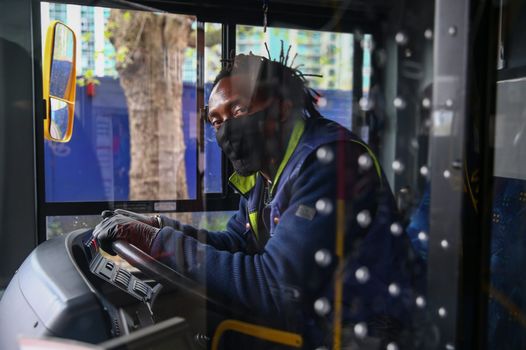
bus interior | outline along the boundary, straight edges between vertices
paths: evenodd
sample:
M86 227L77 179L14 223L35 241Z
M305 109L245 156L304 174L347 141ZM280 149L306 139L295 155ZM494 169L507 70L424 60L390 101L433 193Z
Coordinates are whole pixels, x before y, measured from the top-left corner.
M526 349L526 277L520 272L526 261L526 222L526 170L522 172L521 150L526 121L526 42L520 33L526 27L526 2L519 0L231 0L123 0L2 0L0 12L0 349L78 347L89 349L189 349L254 348L308 348L301 333L275 327L234 304L218 300L202 285L154 260L133 245L114 243L115 257L102 252L91 234L105 210L123 209L147 215L160 214L206 230L222 230L238 208L240 194L227 182L234 169L217 144L214 127L207 122L206 107L217 75L235 54L258 55L276 61L285 60L304 74L310 88L316 91L316 106L320 114L350 130L365 143L375 157L359 158L360 169L379 165L394 196L400 217L386 234L407 236L425 286L406 293L412 304L413 328L394 340L378 341L368 333L368 322L331 326L331 340L316 349ZM76 57L76 90L60 103L73 107L70 125L61 127L44 119L50 112L42 97L59 74L46 78L46 34L50 25L63 25L73 31L77 43L68 52ZM319 298L312 305L314 315L326 316L334 306ZM407 296L394 281L384 281L385 289L394 299ZM351 271L358 284L367 282L369 275L366 265ZM312 258L319 264L339 258L321 249ZM321 163L333 161L333 155L320 149L316 154ZM318 213L334 208L316 203ZM358 223L372 219L358 214Z

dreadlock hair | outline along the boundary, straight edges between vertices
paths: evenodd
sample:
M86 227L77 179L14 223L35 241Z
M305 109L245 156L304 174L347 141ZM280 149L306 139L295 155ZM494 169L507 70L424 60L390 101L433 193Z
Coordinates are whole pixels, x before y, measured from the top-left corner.
M213 84L213 88L223 78L239 74L246 74L255 84L258 93L263 93L267 96L276 96L281 98L290 100L294 107L303 110L303 118L323 118L316 107L316 102L320 94L313 89L308 87L308 82L306 76L320 76L312 74L304 74L298 69L300 66L294 67L292 66L297 55L297 53L292 60L290 66L287 65L291 46L290 45L285 55L282 42L281 51L279 61L272 60L266 43L265 44L269 58L255 55L250 51L249 55L240 54L223 61L224 67L216 77Z

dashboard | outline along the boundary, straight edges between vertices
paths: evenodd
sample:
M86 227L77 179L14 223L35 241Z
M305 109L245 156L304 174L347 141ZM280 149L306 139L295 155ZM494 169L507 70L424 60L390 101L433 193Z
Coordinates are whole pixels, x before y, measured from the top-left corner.
M77 340L93 344L99 344L108 340L128 335L153 325L156 323L152 307L162 288L161 284L147 279L110 259L101 255L96 243L91 239L92 230L77 230L66 235L49 240L40 245L28 256L11 281L0 301L0 349L18 349L17 340L19 335L35 337L59 337ZM179 319L177 329L183 329L184 319Z

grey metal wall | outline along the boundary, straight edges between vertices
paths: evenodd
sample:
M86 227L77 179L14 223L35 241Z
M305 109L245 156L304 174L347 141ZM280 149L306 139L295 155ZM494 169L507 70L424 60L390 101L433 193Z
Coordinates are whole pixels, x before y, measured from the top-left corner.
M0 288L5 287L17 268L37 243L36 226L36 200L35 177L34 93L33 76L34 68L32 54L32 17L30 0L1 0L0 5Z

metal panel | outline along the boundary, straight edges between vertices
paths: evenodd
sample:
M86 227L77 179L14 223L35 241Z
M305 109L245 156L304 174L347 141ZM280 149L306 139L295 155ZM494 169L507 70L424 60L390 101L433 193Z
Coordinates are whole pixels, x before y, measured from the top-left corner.
M469 0L437 0L435 12L434 74L433 99L433 133L430 138L431 154L431 201L429 259L429 310L432 322L438 327L440 334L440 348L454 348L456 341L460 268L463 202L462 169L464 151L467 98L469 19Z
M0 129L4 133L0 139L0 167L2 174L0 185L0 258L0 288L6 285L16 269L36 244L36 213L34 152L35 146L33 68L32 23L31 0L3 0L0 6L0 72Z

